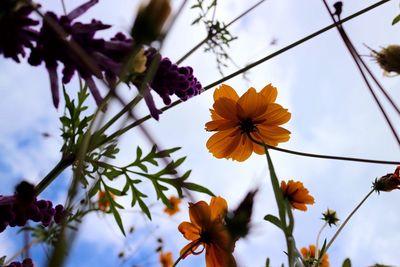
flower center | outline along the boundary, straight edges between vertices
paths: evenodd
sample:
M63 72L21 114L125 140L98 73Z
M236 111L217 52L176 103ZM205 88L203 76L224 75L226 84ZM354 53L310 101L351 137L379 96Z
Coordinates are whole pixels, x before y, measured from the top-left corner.
M201 234L201 242L202 242L206 244L210 244L212 241L212 236L210 232L208 231L203 231Z
M247 118L247 119L242 120L239 126L239 129L243 132L241 133L246 133L255 132L257 130L256 126L253 122L251 118Z

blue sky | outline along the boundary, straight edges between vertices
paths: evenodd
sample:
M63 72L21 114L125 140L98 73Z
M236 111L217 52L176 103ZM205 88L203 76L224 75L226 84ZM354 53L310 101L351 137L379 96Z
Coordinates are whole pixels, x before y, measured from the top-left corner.
M398 147L360 77L336 30L333 29L247 72L248 81L239 76L226 82L242 94L251 86L260 89L270 82L278 88L278 101L292 113L292 119L286 126L292 133L290 141L280 147L317 153L392 160L399 160ZM177 156L188 156L181 170L192 169L191 181L205 185L215 193L227 199L230 207L235 207L250 189L259 188L251 233L246 239L238 242L234 253L240 266L263 266L266 256L271 257L273 267L285 260L283 235L273 226L263 221L263 216L276 210L264 157L255 155L243 163L214 159L204 145L211 134L204 132L204 123L209 120L209 109L213 104L211 90L162 114L159 122L149 121L144 124L164 148L183 146ZM58 118L62 111L52 107L48 77L44 67L35 68L3 59L0 63L3 73L0 77L0 117L3 123L0 132L0 175L2 182L2 194L8 194L22 177L37 183L58 161L61 143ZM279 178L302 180L317 202L306 213L295 212L296 225L295 235L299 248L313 243L322 224L321 213L328 208L336 209L340 219L344 218L370 189L371 183L375 178L393 171L395 166L332 161L306 158L271 152ZM231 27L231 32L240 38L231 44L230 54L237 64L242 67L279 49L331 23L330 19L321 1L281 1L265 1L259 8ZM186 242L177 229L178 223L189 218L184 203L181 212L170 220L162 214L162 204L155 204L153 210L160 218L149 225L137 212L125 212L123 216L125 226L135 225L136 232L126 242L110 217L93 214L83 224L68 266L95 265L115 266L117 254L123 248L140 246L133 260L147 258L156 246L155 237L163 237L165 250L172 250L175 257ZM329 251L332 266L337 266L347 257L351 258L355 266L367 266L377 262L400 265L397 248L400 238L398 209L399 191L372 196L354 217ZM399 12L398 1L392 1L345 24L346 30L361 54L371 54L364 44L375 49L398 42L400 26L391 26L391 21ZM185 10L166 40L162 53L175 61L205 36L203 26L189 26L196 14L193 10ZM138 1L101 1L82 17L86 21L95 17L115 26L104 35L109 36L118 31L128 32ZM204 53L200 50L182 64L192 66L199 80L206 85L220 78L212 55ZM122 164L132 159L136 146L150 147L147 141L137 128L120 139L121 154L115 163ZM221 1L216 17L223 21L229 21L257 1L232 1ZM400 77L386 77L372 59L365 57L366 62L396 101L400 99ZM18 248L13 230L0 235L0 254L12 255ZM68 172L42 196L63 202L63 189L69 178ZM349 15L375 2L373 1L348 1L344 2L343 16ZM178 266L204 266L204 256L192 256L181 262ZM62 5L57 1L42 1L44 10L55 10L60 14ZM66 1L68 10L78 5L83 1ZM394 112L390 112L398 131L400 124ZM330 238L335 231L328 229L322 236ZM73 93L77 84L74 80L67 88ZM139 114L147 114L147 108L142 105ZM196 198L209 201L209 197L198 194ZM225 75L237 69L232 66L225 70ZM42 138L42 132L50 133L51 138ZM150 232L155 238L141 239ZM270 46L270 41L275 38L278 44ZM156 203L153 196L148 203ZM37 253L44 256L39 247ZM118 106L114 105L111 110L117 110ZM127 91L126 96L133 94Z

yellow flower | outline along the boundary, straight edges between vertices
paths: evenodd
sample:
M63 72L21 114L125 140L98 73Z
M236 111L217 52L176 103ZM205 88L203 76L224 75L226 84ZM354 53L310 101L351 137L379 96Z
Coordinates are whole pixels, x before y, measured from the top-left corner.
M315 251L316 253L316 249L315 245L310 245L309 248L305 247L303 247L300 251L303 257L303 259L306 265L305 264L306 267L310 266L315 266L315 264L317 261ZM329 267L330 265L327 254L323 254L325 255L323 256L319 266L322 267Z
M160 252L159 259L160 263L162 267L172 267L174 262L173 261L173 256L171 252Z
M184 258L190 254L198 255L206 249L206 267L235 267L236 263L232 254L234 249L234 243L226 229L224 223L224 218L227 212L227 204L226 200L220 197L212 197L210 205L203 201L200 201L194 204L190 202L189 207L190 222L182 222L178 228L185 238L191 242L182 249L180 253L181 257ZM203 246L200 251L195 251L199 246Z
M146 69L147 58L144 52L144 50L145 49L141 48L138 53L134 56L132 64L132 72L137 73L143 73Z
M105 192L103 191L99 191L98 196L98 206L99 210L106 212L108 212L110 204L110 203ZM110 195L114 200L115 196L111 193L110 194Z
M166 207L164 210L164 212L171 216L180 211L179 204L181 203L181 199L174 196L173 196L169 198L169 201L171 205L171 208Z
M259 93L253 87L249 88L247 92L240 97L231 86L223 84L214 92L214 102L213 109L210 109L212 120L206 123L205 127L207 131L214 131L218 132L211 136L206 145L210 152L217 158L225 158L239 161L243 161L250 157L253 151L260 155L265 153L263 146L255 144L249 137L249 135L256 140L271 146L277 146L279 143L288 141L290 132L279 126L289 121L291 114L279 104L274 103L277 96L277 89L270 84L264 87Z
M287 184L285 181L281 181L281 189L285 198L289 201L293 209L297 209L299 210L306 211L307 209L306 204L314 204L314 199L309 193L308 189L304 187L302 182L297 181L289 180Z

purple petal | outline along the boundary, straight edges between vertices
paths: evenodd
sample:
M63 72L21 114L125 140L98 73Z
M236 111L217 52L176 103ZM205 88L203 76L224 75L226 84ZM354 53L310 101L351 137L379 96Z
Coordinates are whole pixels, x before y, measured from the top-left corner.
M47 66L48 73L49 73L51 88L52 97L54 106L57 108L58 108L59 102L59 87L58 80L57 67L56 65L54 66Z
M153 98L150 91L150 88L148 88L144 94L144 96L145 102L149 109L151 116L158 121L159 119L159 114L163 113L162 112L156 108Z
M91 0L86 3L85 3L71 11L67 16L67 18L71 21L84 13L90 8L97 3L98 3L98 0Z
M100 93L95 83L91 77L86 77L88 78L85 78L86 83L88 86L90 91L94 98L97 105L99 106L103 100L103 98Z

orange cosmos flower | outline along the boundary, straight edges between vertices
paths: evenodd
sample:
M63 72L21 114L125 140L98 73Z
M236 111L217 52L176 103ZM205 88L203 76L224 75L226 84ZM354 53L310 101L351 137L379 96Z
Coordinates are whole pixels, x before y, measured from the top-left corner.
M173 261L173 256L171 252L160 252L159 260L162 267L172 267L174 262Z
M171 208L167 207L164 210L164 212L171 216L180 211L179 204L181 203L181 199L174 196L173 196L169 198L169 201L171 205Z
M105 192L103 191L99 191L98 196L98 206L99 210L106 212L110 211L109 210L110 203ZM114 195L110 192L110 196L114 199Z
M315 266L315 264L317 261L315 251L316 253L316 249L315 245L310 245L309 248L305 247L302 248L300 252L301 252L306 267L309 266ZM323 254L325 255L323 256L319 266L322 267L329 267L330 265L327 254Z
M236 267L236 263L232 254L234 249L234 242L231 238L225 227L224 221L227 211L227 202L222 197L212 197L210 205L203 201L200 201L194 204L189 202L189 208L190 222L183 222L178 226L179 231L183 234L186 239L192 241L182 249L180 253L182 258L184 258L190 254L199 255L205 248L206 252L206 267ZM200 251L195 251L199 246L203 246Z
M309 193L308 189L304 187L302 182L297 181L289 180L287 184L285 181L281 181L281 189L285 198L288 199L293 209L297 209L299 210L306 211L307 209L306 204L314 204L314 199Z
M205 127L207 131L214 131L218 132L211 136L206 145L209 150L215 157L231 159L239 161L243 161L250 157L253 151L260 155L265 153L263 146L255 144L248 136L249 135L256 140L271 146L277 146L279 143L288 141L290 132L279 126L289 121L291 114L279 104L274 103L277 96L277 89L270 84L264 87L259 93L253 87L249 88L247 92L240 97L231 86L223 84L214 92L214 101L213 109L210 109L212 120L206 123Z

